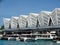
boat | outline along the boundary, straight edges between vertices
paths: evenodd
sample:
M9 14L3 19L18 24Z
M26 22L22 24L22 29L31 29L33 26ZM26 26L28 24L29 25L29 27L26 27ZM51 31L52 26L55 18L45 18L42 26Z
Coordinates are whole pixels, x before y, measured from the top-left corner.
M35 41L35 39L32 35L28 34L22 34L20 38L20 40L23 39L21 40L29 42L32 41L30 42Z
M35 41L35 39L30 37L22 37L21 36L20 41L25 41L29 42L32 41L30 42Z
M60 41L55 41L58 43L60 43Z
M19 35L15 34L10 34L12 35L7 35L5 36L9 39L7 40L14 40L19 41L20 39L19 40Z
M15 41L17 39L13 37L8 37L8 40Z
M53 36L50 34L39 34L38 36L37 34L35 40L38 41L44 40L47 41L52 41L53 40Z
M0 40L3 36L2 33L1 35L0 33Z
M21 36L22 40L23 38L25 42L26 41L28 40L29 41L33 41L44 40L53 40L53 36L50 34L22 34Z
M18 37L16 37L16 41L20 41L20 38Z

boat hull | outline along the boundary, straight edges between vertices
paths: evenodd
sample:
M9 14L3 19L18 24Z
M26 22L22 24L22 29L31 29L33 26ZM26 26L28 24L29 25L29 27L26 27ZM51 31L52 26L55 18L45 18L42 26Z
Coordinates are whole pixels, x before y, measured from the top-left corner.
M30 42L35 42L35 39L28 39L25 41Z
M38 39L35 41L53 41L53 39Z

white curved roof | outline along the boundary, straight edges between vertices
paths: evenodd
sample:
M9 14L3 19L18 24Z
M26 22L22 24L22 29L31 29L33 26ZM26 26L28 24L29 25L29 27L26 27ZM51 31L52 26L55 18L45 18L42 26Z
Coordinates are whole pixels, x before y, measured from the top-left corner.
M60 10L60 8L56 8L53 10Z
M6 20L10 21L10 18L3 18L3 20Z
M50 14L53 12L47 11L41 11L41 13L45 13L49 15Z
M38 14L34 13L30 13L30 15L38 16Z
M12 16L12 18L17 19L20 17L14 16Z
M25 15L20 15L20 17L24 17L27 18L29 16Z

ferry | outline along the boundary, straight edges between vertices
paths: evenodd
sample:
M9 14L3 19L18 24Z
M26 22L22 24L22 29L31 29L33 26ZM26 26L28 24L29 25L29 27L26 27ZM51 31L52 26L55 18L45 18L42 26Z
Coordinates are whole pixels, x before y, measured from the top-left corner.
M0 40L3 36L2 31L0 29Z
M21 34L20 40L23 41L21 40L25 41L29 41L27 42L31 41L35 41L35 37L33 35L27 34Z
M29 40L27 41L33 41L44 40L53 40L53 36L50 34L21 34L21 39L23 39L25 41Z
M36 35L36 36L35 40L39 41L42 40L49 41L53 40L53 36L50 34L40 34Z
M3 36L2 33L1 35L0 33L0 40Z
M4 37L7 38L9 40L14 40L19 41L20 40L19 37L21 37L17 34L12 34L10 35L8 34Z
M57 41L57 43L60 43L60 41Z

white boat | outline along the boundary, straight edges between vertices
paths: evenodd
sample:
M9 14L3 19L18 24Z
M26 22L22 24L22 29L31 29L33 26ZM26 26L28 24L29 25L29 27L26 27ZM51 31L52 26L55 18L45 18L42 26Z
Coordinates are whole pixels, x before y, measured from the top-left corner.
M0 40L3 36L2 33L1 35L0 33Z
M16 38L12 37L7 37L9 41L10 40L16 40Z
M60 41L55 41L58 43L60 43Z
M52 40L53 40L53 36L50 34L41 34L37 36L36 36L35 40L38 40L36 41L41 40L47 40L45 41L50 40L48 41Z
M21 37L22 39L23 37L24 41L29 40L34 40L32 41L37 40L42 40L40 39L45 40L53 40L53 36L50 34L22 34Z
M23 41L35 41L35 38L27 37L20 37L20 40L23 39Z
M20 38L18 37L16 37L16 41L20 41Z

